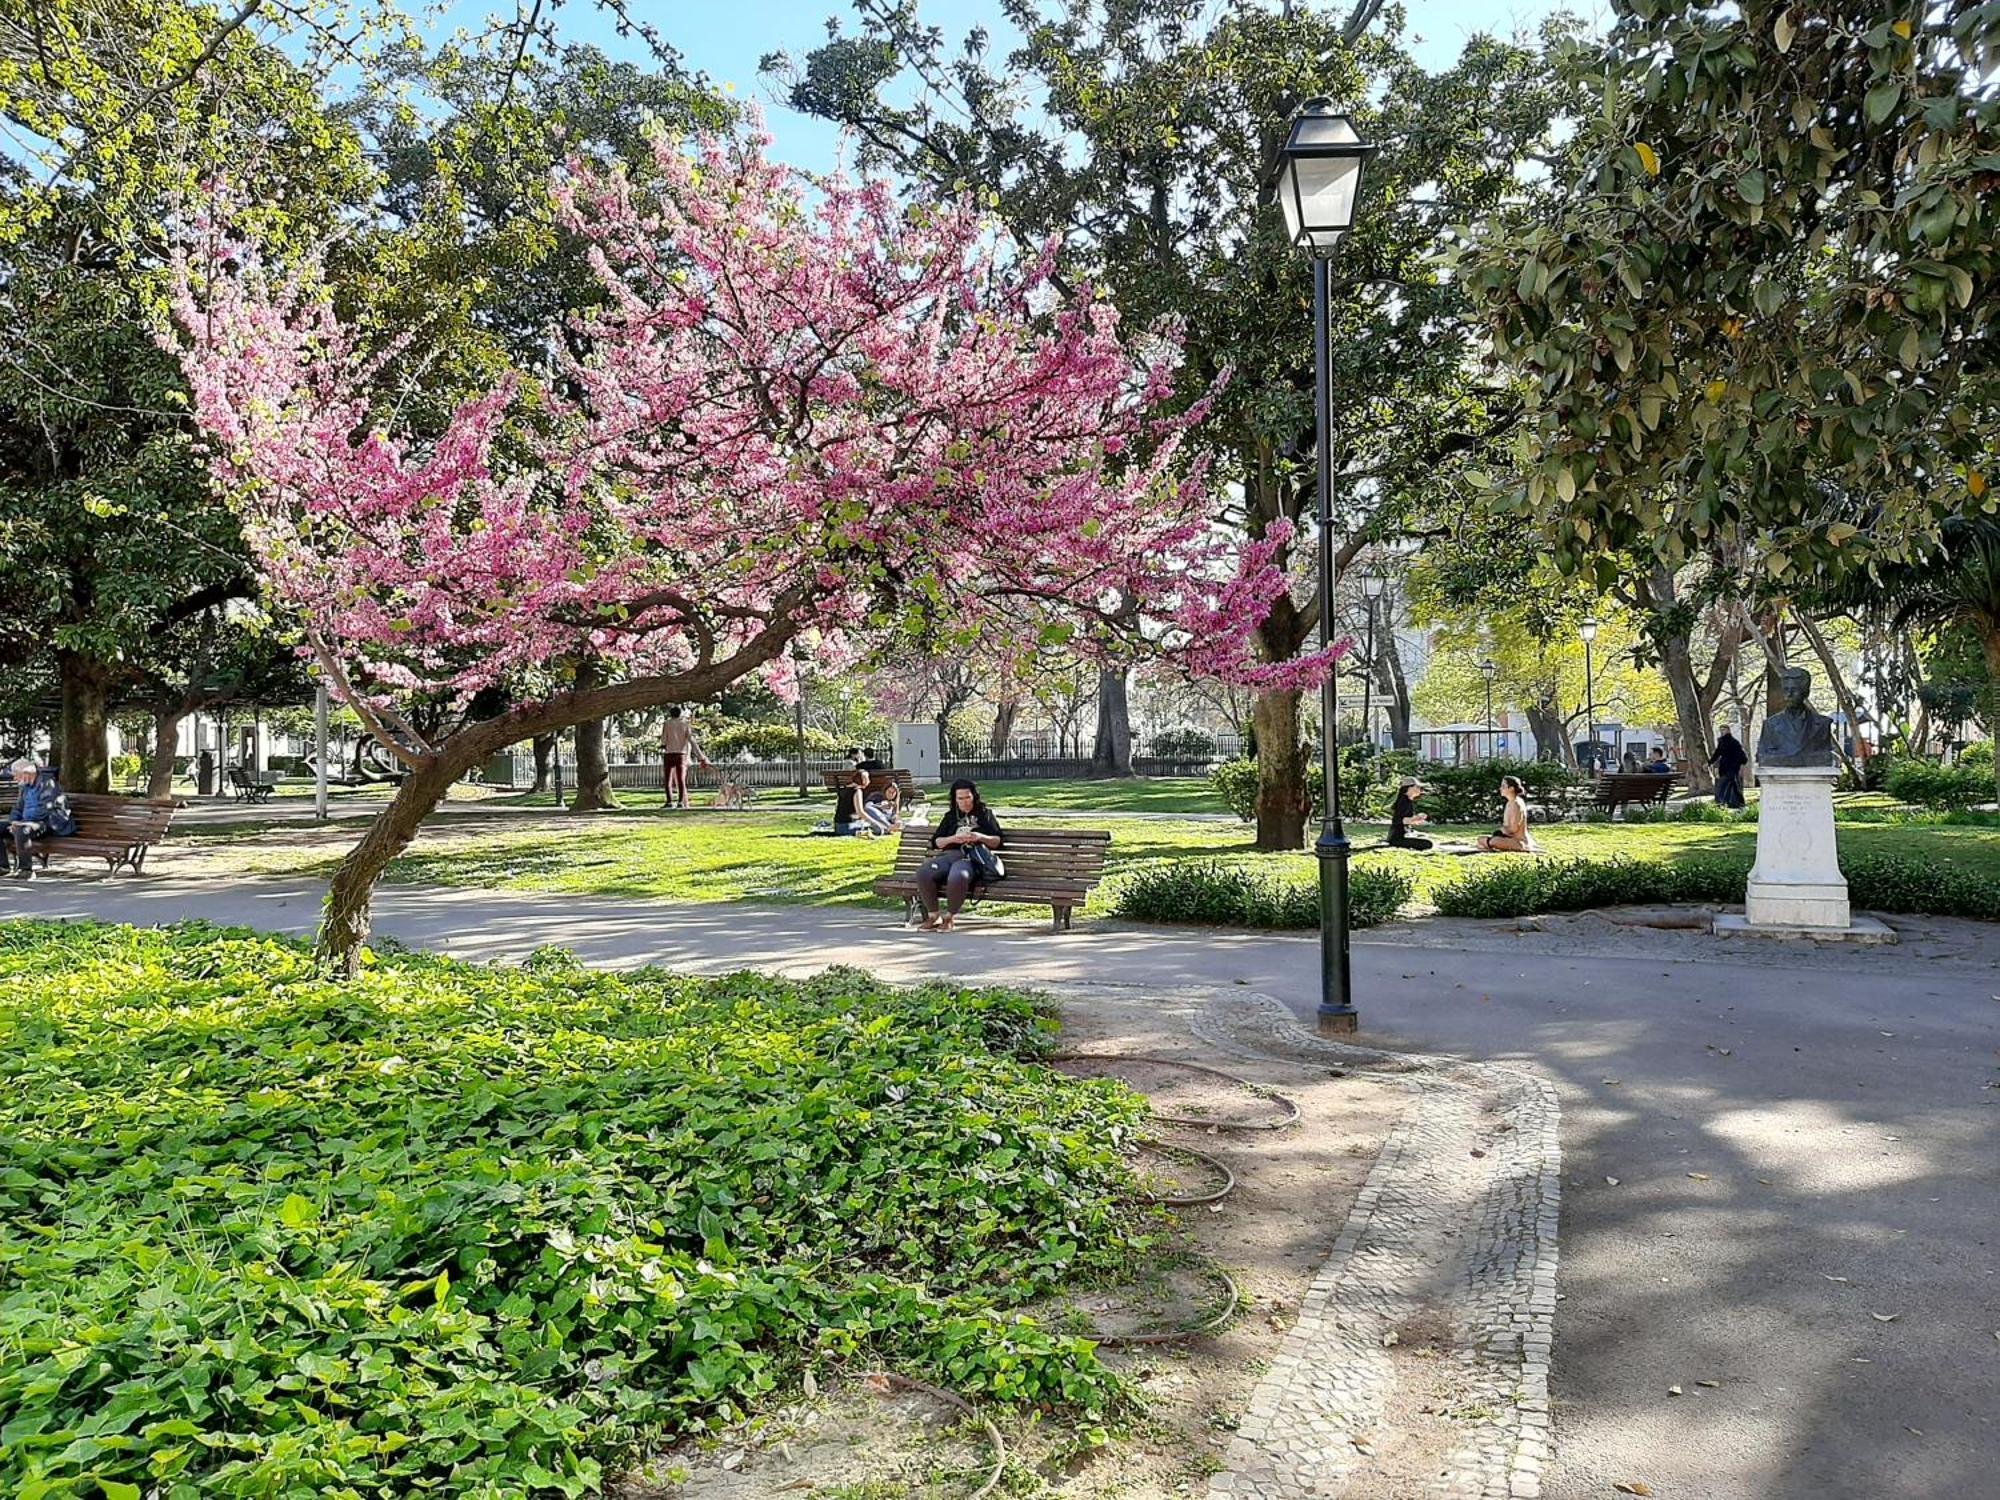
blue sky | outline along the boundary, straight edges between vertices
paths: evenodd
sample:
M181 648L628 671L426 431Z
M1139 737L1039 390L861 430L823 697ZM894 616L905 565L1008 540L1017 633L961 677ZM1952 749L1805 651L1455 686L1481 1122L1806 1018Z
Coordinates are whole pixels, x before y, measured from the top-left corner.
M697 0L691 4L659 4L633 0L630 11L656 25L665 40L680 50L690 67L707 73L717 84L733 84L736 96L763 102L778 157L815 172L833 167L840 148L837 130L776 104L757 66L764 54L783 50L800 56L823 40L828 16L852 17L846 0ZM1480 31L1507 33L1531 29L1559 9L1593 18L1605 9L1598 0L1405 0L1412 35L1422 39L1416 50L1428 66L1443 66L1454 58L1468 37ZM988 28L1000 48L1011 35L997 0L920 0L920 16L941 27L952 44L976 25ZM571 0L555 13L559 35L566 41L591 43L616 56L642 59L643 45L618 39L612 19L589 0ZM489 15L513 13L493 0L456 0L436 29L442 35L459 26L477 31Z

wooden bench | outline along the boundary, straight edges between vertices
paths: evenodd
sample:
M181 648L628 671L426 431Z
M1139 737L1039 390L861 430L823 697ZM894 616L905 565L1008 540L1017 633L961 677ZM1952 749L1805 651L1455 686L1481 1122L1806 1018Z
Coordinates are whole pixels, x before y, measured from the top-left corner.
M1004 828L1004 843L1000 853L1008 873L1004 879L977 890L971 899L1052 906L1052 931L1069 929L1073 909L1084 902L1091 888L1101 879L1111 833L1067 828L1011 828ZM876 894L903 897L906 921L916 906L916 871L935 852L928 846L932 828L906 827L902 832L893 873L874 883Z
M902 806L909 807L921 800L910 771L901 767L885 771L868 771L871 789L876 782L885 775L893 779L899 790ZM823 786L828 790L837 790L847 783L853 772L847 768L821 771Z
M240 766L226 767L226 782L233 799L253 803L264 803L274 795L275 786L270 782L254 778Z
M51 855L92 856L106 860L108 873L114 873L122 865L141 873L148 848L166 836L176 805L171 799L152 800L108 794L71 793L66 794L79 831L70 837L45 837L30 844L30 851L45 868Z
M1606 772L1597 781L1594 794L1595 805L1609 813L1615 813L1620 806L1639 805L1664 805L1683 778L1674 773L1626 772Z

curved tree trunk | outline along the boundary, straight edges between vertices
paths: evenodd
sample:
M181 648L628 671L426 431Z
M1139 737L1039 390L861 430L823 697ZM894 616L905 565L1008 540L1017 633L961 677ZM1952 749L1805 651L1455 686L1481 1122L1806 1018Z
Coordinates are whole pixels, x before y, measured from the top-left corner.
M1538 760L1553 761L1574 767L1574 748L1569 739L1566 725L1558 706L1554 702L1545 701L1538 703L1530 703L1525 707L1530 730L1536 740Z
M1696 680L1689 638L1683 634L1669 636L1662 644L1662 670L1675 704L1676 716L1688 764L1687 783L1689 792L1697 796L1713 794L1714 786L1713 772L1708 760L1714 751L1713 730Z
M373 889L387 865L412 843L426 816L445 799L451 785L480 758L478 753L452 752L449 746L435 761L412 772L336 870L329 887L316 946L317 955L350 977L359 972L361 953L371 927Z
M534 779L531 790L535 792L542 792L549 789L553 757L557 746L557 736L553 734L535 735L531 741L534 766Z
M1383 631L1377 656L1378 687L1382 690L1388 713L1392 749L1410 750L1413 708L1408 680L1402 664L1394 628Z
M579 723L576 729L576 760L577 784L570 810L578 812L617 809L618 805L612 791L605 747L605 723L601 718ZM594 658L579 662L576 674L576 691L580 694L591 692L603 685L603 668Z
M1263 851L1288 851L1304 847L1306 826L1310 808L1305 762L1299 735L1300 693L1288 690L1260 693L1253 704L1253 724L1257 740L1259 781L1256 805L1256 849Z
M154 742L149 774L148 797L161 800L171 796L179 729L182 717L178 708L163 708L156 710L154 717Z
M1089 770L1093 776L1128 777L1132 775L1132 741L1128 689L1128 668L1106 668L1101 670L1098 683L1096 735Z
M1972 622L1979 635L1988 674L1987 697L1988 733L2000 741L2000 616L1980 614L1974 616ZM1994 760L1996 805L2000 805L2000 753L1996 753Z

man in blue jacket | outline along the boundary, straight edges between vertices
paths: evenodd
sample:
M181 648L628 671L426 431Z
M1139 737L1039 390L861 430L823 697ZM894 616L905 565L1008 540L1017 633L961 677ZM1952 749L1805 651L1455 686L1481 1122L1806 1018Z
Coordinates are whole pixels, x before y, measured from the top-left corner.
M15 763L13 769L17 791L13 807L8 816L8 839L0 845L0 875L5 873L7 862L7 850L10 845L16 867L15 879L33 880L35 876L32 856L29 852L29 843L47 832L52 801L58 790L52 778L42 779L33 760L23 759Z

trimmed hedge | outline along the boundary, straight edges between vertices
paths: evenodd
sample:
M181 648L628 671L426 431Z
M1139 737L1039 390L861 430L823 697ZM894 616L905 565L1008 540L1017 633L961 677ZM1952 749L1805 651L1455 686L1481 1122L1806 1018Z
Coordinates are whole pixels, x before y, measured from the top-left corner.
M1750 861L1716 856L1652 862L1617 856L1606 859L1507 856L1477 867L1433 893L1440 915L1477 918L1505 918L1627 904L1682 902L1740 903L1744 898ZM1979 874L1944 860L1923 860L1889 853L1862 853L1840 857L1855 909L2000 921L2000 888Z
M1380 752L1366 745L1344 747L1341 754L1343 816L1387 818L1399 782L1412 775L1426 783L1422 807L1435 823L1497 822L1500 812L1499 778L1512 774L1520 779L1533 806L1544 816L1563 816L1585 804L1591 794L1591 779L1554 762L1496 759L1456 766L1420 761L1407 752ZM1254 819L1257 788L1257 762L1240 758L1214 766L1209 777L1225 807L1246 823ZM1324 802L1323 778L1316 758L1307 767L1313 817L1320 817Z
M1884 790L1901 802L1940 811L1960 810L1994 799L1995 784L1989 768L1977 766L1947 766L1933 761L1898 758L1884 776Z
M1115 913L1135 920L1197 923L1258 928L1315 929L1319 922L1317 880L1296 880L1213 859L1155 863L1126 878L1115 893ZM1413 895L1415 882L1402 871L1384 866L1354 864L1349 871L1349 927L1356 930L1392 920Z

